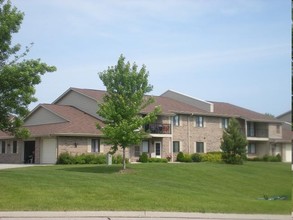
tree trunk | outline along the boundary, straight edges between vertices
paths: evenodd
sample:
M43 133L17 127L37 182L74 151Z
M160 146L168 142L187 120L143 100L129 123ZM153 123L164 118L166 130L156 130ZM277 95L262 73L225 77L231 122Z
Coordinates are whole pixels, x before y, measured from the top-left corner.
M127 169L126 168L126 164L125 155L125 147L123 147L123 170Z

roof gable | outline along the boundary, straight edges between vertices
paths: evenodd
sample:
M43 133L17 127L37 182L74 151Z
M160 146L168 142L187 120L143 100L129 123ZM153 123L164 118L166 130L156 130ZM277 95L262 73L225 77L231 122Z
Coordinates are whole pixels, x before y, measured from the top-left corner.
M24 122L24 126L39 125L46 124L50 124L66 122L67 121L66 118L63 117L59 115L55 112L50 110L51 109L46 108L46 105L40 105L36 107L25 120Z

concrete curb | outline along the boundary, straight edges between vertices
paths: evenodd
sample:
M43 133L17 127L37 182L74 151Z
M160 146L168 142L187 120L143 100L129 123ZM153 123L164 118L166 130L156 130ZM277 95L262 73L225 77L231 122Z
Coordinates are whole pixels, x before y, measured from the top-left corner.
M292 219L290 215L278 215L256 214L234 214L212 213L192 213L170 212L162 212L140 211L136 211L132 212L128 211L66 211L62 212L52 211L39 211L35 212L27 211L18 211L14 212L0 212L0 218L104 218L102 217L111 218L155 218L170 219L174 218L179 219L210 219L245 220L286 220Z

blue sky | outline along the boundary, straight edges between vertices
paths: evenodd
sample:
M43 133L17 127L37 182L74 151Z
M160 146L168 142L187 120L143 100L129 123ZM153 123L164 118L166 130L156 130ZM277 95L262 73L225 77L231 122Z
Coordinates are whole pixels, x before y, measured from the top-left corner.
M14 36L14 42L19 43L24 47L32 42L35 43L27 58L38 58L51 65L55 65L58 71L44 75L41 84L36 87L38 103L31 105L31 109L39 103L50 103L70 87L105 89L97 74L111 66L115 65L121 53L132 63L136 62L139 66L145 64L149 73L149 82L154 86L153 95L159 95L170 89L195 97L206 100L227 102L263 113L270 113L274 115L279 115L291 109L291 62L290 58L291 50L291 0L285 0L103 0L12 0L12 4L25 13L20 32Z

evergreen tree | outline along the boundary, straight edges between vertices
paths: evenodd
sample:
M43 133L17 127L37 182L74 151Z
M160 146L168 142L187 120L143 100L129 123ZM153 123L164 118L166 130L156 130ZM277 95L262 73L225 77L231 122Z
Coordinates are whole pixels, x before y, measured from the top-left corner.
M143 129L144 125L151 123L156 119L156 115L160 112L160 108L156 107L153 111L147 114L142 117L141 112L145 107L154 102L154 99L150 96L144 96L152 90L152 86L148 82L148 73L144 65L142 67L139 71L136 63L131 66L129 62L125 63L125 58L121 55L116 66L107 68L109 69L98 74L106 87L107 92L103 99L103 103L99 104L98 114L104 119L105 127L101 128L98 124L97 128L101 130L107 139L107 143L113 145L112 149L112 153L115 153L120 146L123 151L123 169L126 169L125 156L125 149L130 146L140 144L145 135L145 133Z
M248 143L245 136L241 130L239 122L234 118L232 118L229 122L229 123L228 127L224 130L221 143L222 157L223 161L229 164L243 164L243 161L246 157L246 147Z

